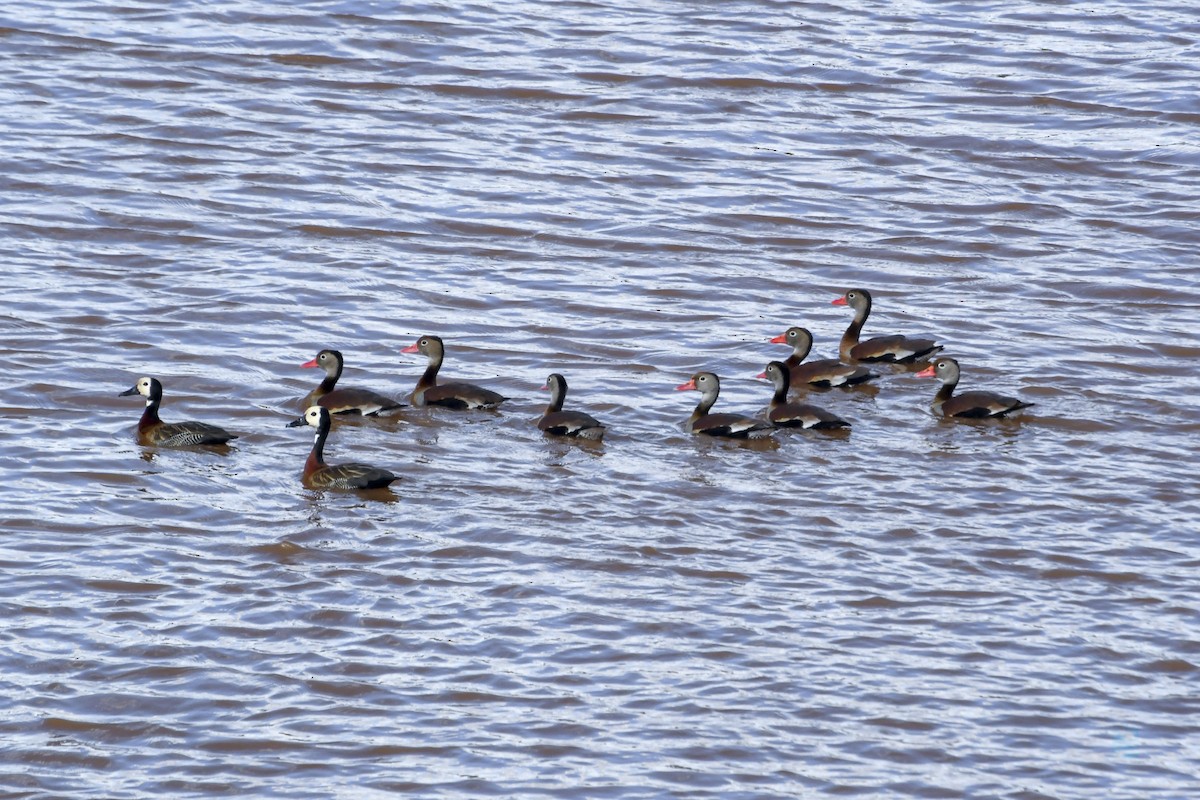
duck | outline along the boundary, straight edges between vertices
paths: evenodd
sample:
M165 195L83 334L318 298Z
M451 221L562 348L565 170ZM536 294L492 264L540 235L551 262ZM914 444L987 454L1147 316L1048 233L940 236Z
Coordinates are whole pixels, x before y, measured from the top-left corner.
M685 424L685 428L691 433L719 437L743 439L761 439L772 435L775 429L772 423L750 417L729 413L709 414L719 395L720 385L718 376L714 373L706 371L694 373L690 380L675 387L677 391L693 390L701 392L701 398Z
M351 388L335 388L343 370L344 360L342 353L335 349L322 349L313 359L300 365L303 368L320 368L324 370L325 377L317 388L306 397L306 404L315 403L329 409L332 414L359 414L365 416L388 416L407 406L403 403L367 389Z
M606 427L589 414L579 411L563 411L562 406L567 393L568 387L565 377L558 373L551 373L542 389L551 391L551 398L542 417L538 422L538 428L545 433L594 441L601 441L606 431Z
M332 417L328 408L320 405L312 405L299 417L288 423L285 427L310 426L316 429L314 443L303 469L302 480L305 486L315 489L329 489L350 490L383 488L398 480L398 476L387 470L360 463L327 464L324 459L323 450L332 425Z
M865 367L845 364L837 359L819 359L802 363L811 351L813 340L811 332L803 327L793 326L783 333L770 339L771 343L792 345L793 352L783 363L790 371L792 386L825 388L854 386L877 378L879 375Z
M931 406L945 418L1000 418L1019 410L1030 407L1035 404L993 392L976 390L955 395L954 391L959 381L961 372L959 363L953 358L943 357L916 374L916 377L926 378L935 377L943 383L935 396Z
M851 289L842 296L833 300L832 305L848 306L854 310L853 320L841 338L839 351L841 359L846 362L884 362L908 364L935 354L944 348L935 341L926 338L916 339L898 335L890 335L875 337L864 342L859 342L859 336L872 307L871 293L863 289Z
M508 398L493 391L474 384L462 382L437 383L437 374L443 362L445 350L442 338L432 335L421 335L414 344L402 349L401 353L420 353L428 357L429 363L410 396L413 406L437 406L461 410L468 409L493 409Z
M138 423L138 437L141 444L168 447L185 447L199 445L223 445L239 437L215 425L193 421L162 423L158 413L162 398L163 388L160 381L152 377L142 377L129 389L122 392L117 396L140 395L146 399L145 409Z
M828 411L813 405L787 402L787 395L791 380L790 371L784 362L771 361L757 377L769 379L774 384L774 394L769 405L768 420L777 426L782 427L824 430L830 430L850 428L849 422Z

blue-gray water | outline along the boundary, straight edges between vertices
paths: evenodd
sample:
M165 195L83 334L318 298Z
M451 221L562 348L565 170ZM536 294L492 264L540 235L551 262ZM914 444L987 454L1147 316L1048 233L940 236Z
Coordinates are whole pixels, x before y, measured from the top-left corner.
M1200 795L1197 492L1200 137L1200 18L1188 3L534 2L393 5L364 2L16 3L0 10L0 251L5 267L0 346L10 380L0 397L0 797L54 797L957 798L1182 800ZM934 335L964 366L963 388L993 388L1037 403L1018 423L943 423L929 413L933 382L888 369L876 388L809 397L854 423L848 438L787 432L764 446L700 442L679 430L696 397L672 389L700 368L723 376L720 409L761 415L770 391L752 376L787 351L766 341L795 323L813 330L817 356L832 356L850 316L828 302L856 285L876 295L866 332ZM399 351L424 332L447 340L446 377L477 380L514 398L498 413L407 412L399 422L338 422L326 455L387 466L403 478L384 496L311 492L298 480L311 435L285 426L317 379L298 366L326 346L347 354L346 383L406 396L424 365ZM145 374L165 383L164 419L216 422L242 435L227 452L145 450L134 441L139 399L115 396ZM571 381L568 402L610 426L600 447L549 441L535 429L549 371Z

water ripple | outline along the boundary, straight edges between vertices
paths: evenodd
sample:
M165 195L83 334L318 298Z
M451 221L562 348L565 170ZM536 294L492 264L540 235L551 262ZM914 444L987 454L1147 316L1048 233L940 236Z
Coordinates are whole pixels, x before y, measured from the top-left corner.
M0 19L0 96L7 106L0 228L9 277L0 324L10 380L2 401L5 702L3 783L20 797L102 795L701 797L1179 797L1195 795L1196 549L1196 462L1195 199L1200 188L1193 9L1167 0L1137 10L997 3L932 7L731 2L715 5L526 2L389 8L348 0L276 9L228 0L172 5L9 4ZM964 383L1034 400L1021 424L950 424L931 416L929 382L886 368L875 390L814 392L809 399L853 420L848 437L786 433L763 445L697 441L679 428L696 398L672 389L699 368L722 375L721 409L761 415L770 393L753 375L783 353L766 339L801 323L827 358L850 319L828 302L853 285L872 289L877 304L866 330L933 335L964 363ZM407 396L424 363L399 351L424 332L447 339L445 376L482 382L513 398L498 414L411 409L390 421L337 420L328 456L380 464L402 476L392 491L349 496L304 490L298 477L312 439L286 426L315 378L298 366L324 346L348 354L345 381ZM164 381L163 418L214 421L241 435L226 451L141 449L132 436L141 404L116 395L145 373ZM569 402L610 426L602 445L551 441L535 429L548 372L569 376Z

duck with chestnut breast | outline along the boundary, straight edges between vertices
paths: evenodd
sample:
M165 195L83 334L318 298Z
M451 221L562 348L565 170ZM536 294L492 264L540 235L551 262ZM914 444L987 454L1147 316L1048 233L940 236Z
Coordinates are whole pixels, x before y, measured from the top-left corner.
M163 386L156 378L142 377L128 390L121 392L119 396L140 395L146 399L145 408L138 424L138 436L140 444L168 447L183 447L199 445L222 445L238 437L217 426L202 422L188 421L173 423L162 423L158 413L162 398Z
M944 348L933 340L925 338L911 338L900 335L890 335L875 337L863 342L859 341L860 332L871 311L872 301L870 293L863 289L851 289L841 297L832 301L833 305L848 306L854 310L854 318L841 338L839 352L842 360L848 362L886 362L907 364L932 355Z
M399 478L387 470L360 463L328 464L324 461L323 449L331 428L332 418L328 409L317 404L308 408L303 415L288 423L286 427L308 425L316 429L314 443L303 469L302 479L305 486L315 489L335 489L348 490L384 488Z
M702 434L711 436L744 439L759 439L772 435L775 427L770 423L750 417L729 413L709 414L719 395L720 387L718 375L705 371L694 374L689 381L676 387L677 391L692 390L701 391L701 398L697 405L685 424L686 429L693 434Z
M793 403L787 402L787 395L791 380L788 367L782 362L772 360L757 377L770 379L774 386L774 394L769 405L768 419L777 426L808 429L825 430L849 428L850 423L834 414L811 404Z
M323 349L311 360L300 366L304 368L320 368L324 370L325 376L320 385L307 396L305 405L315 403L329 409L332 414L360 414L364 416L390 416L407 405L370 390L357 388L336 388L337 383L343 372L344 360L341 352L334 349Z
M1035 404L993 392L977 390L953 394L960 378L960 366L954 358L941 357L925 369L917 373L915 377L937 377L942 383L932 403L934 410L949 418L998 418Z
M551 391L550 401L538 424L538 428L545 433L596 441L601 440L607 429L589 414L574 410L563 411L562 407L568 390L566 379L561 374L553 373L548 376L546 383L541 389Z
M444 359L445 348L441 338L433 335L421 335L414 344L402 349L402 353L421 353L429 359L428 365L412 393L411 399L414 406L438 406L455 409L493 409L508 398L478 385L463 382L437 383L437 376Z
M822 388L854 386L871 380L880 376L865 367L845 364L837 359L819 359L803 363L811 351L813 340L810 331L803 327L795 326L770 340L771 343L788 344L793 347L793 352L783 363L790 371L791 386L802 388L808 386Z

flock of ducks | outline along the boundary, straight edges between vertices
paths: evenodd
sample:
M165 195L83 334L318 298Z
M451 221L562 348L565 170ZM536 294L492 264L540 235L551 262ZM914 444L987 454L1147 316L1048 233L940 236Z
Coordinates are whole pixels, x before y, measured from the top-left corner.
M829 430L846 429L851 423L815 405L787 401L790 389L855 387L880 377L863 364L879 363L910 364L933 357L944 348L931 339L889 335L860 341L861 330L871 311L872 298L865 289L851 289L832 304L852 308L855 316L840 341L839 358L806 361L814 339L806 328L793 327L769 341L793 346L792 354L785 361L771 361L758 377L768 379L775 387L765 420L731 413L710 413L721 391L719 379L713 372L700 371L675 389L700 392L700 399L684 426L692 434L752 440L772 435L778 427ZM306 411L286 427L309 426L317 431L301 476L306 487L324 489L373 489L387 486L399 477L385 469L357 463L327 464L323 455L334 415L391 416L407 406L403 402L366 389L337 387L345 364L341 352L326 348L302 367L323 369L326 377L306 398ZM436 381L445 356L444 342L435 335L424 335L400 352L425 355L429 363L409 397L413 406L434 406L455 409L493 409L509 398L473 383ZM137 429L140 444L164 447L223 445L238 437L217 426L195 421L164 423L158 413L162 398L162 385L156 378L144 377L120 396L140 395L147 401ZM915 376L936 378L942 383L931 406L946 418L1000 418L1033 404L986 390L955 394L961 371L955 358L939 357ZM568 386L562 374L551 373L542 389L550 391L550 400L537 426L547 434L596 441L603 438L606 427L586 412L562 409Z

